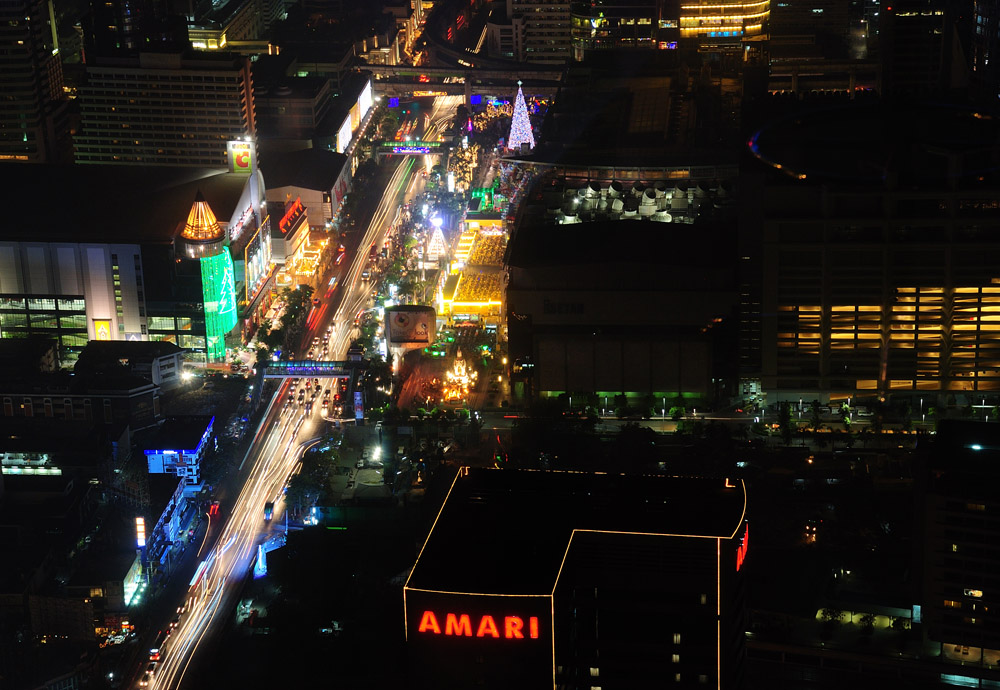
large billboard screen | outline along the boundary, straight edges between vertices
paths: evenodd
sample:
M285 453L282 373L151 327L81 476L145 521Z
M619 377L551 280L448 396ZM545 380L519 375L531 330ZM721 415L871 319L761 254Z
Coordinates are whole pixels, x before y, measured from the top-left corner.
M225 361L225 336L236 325L238 318L235 293L234 268L228 247L224 247L221 253L214 256L200 258L206 333L206 355L209 362Z
M371 108L373 103L372 83L369 79L362 90L359 98L360 114L361 119L363 119Z
M412 653L408 655L414 666L411 670L417 677L433 678L442 687L472 687L485 683L487 687L553 688L553 628L551 597L547 595L529 596L444 593L405 589L406 641Z
M436 312L432 306L403 305L386 309L386 322L388 326L388 342L390 346L411 344L422 346L430 344L433 340L436 332Z
M348 147L350 143L352 135L351 118L349 115L344 121L338 133L337 140L337 153L344 153Z
M244 255L245 265L245 275L246 299L248 303L255 298L261 286L265 284L270 273L271 261L271 239L270 232L266 231L268 224L264 223L263 230L258 230L247 244Z

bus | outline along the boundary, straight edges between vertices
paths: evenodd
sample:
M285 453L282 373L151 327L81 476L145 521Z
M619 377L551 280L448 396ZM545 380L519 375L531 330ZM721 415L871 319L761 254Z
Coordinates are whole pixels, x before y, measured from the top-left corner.
M169 630L161 630L157 635L153 645L150 649L149 654L149 661L154 662L160 662L164 657L166 652L165 645L170 633Z

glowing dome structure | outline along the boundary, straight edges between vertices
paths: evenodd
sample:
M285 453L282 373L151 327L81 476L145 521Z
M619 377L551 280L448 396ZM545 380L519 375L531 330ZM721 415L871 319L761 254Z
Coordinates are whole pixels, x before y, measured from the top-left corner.
M181 240L181 251L186 258L195 259L218 254L223 246L225 235L214 213L200 190L197 193L180 236Z

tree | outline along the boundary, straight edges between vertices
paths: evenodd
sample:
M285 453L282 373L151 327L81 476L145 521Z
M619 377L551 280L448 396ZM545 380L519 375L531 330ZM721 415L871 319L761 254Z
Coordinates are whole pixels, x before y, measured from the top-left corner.
M782 441L786 446L790 443L793 433L791 418L790 405L788 401L779 402L778 417L778 423Z
M810 404L810 425L813 430L817 430L822 426L822 422L820 404L819 400L813 400Z

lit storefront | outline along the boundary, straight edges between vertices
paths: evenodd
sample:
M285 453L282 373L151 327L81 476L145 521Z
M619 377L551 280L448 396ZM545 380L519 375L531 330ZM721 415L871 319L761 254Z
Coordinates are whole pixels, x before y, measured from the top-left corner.
M288 204L284 213L276 225L271 223L271 238L274 260L280 267L274 279L278 288L293 287L301 283L308 283L318 268L321 247L317 244L310 244L310 232L307 213L301 199L297 197L294 201Z

